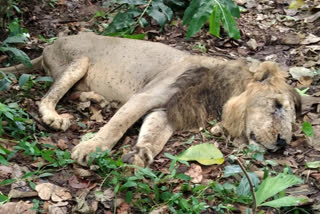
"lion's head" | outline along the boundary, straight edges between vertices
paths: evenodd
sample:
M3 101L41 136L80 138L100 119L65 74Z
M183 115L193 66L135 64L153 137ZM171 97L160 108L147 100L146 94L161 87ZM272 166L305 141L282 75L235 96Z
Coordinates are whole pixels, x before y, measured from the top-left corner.
M295 121L296 115L301 109L301 102L299 94L285 82L285 75L274 62L265 62L260 64L253 76L252 80L248 85L245 91L239 95L231 98L224 106L223 110L222 123L224 127L232 137L246 137L250 144L257 144L270 151L275 151L291 142L292 134L292 125Z

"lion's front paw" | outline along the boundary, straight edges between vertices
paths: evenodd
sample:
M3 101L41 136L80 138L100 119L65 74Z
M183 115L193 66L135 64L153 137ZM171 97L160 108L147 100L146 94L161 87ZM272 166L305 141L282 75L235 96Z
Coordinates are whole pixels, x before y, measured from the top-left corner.
M44 123L57 130L61 130L66 131L69 127L71 124L70 119L67 117L65 117L55 113L47 113L42 116L42 119Z
M103 150L98 142L93 140L87 140L89 141L82 142L78 144L78 145L74 147L71 155L72 159L76 161L79 164L83 166L87 166L90 156L89 158L90 153L95 152L97 148L101 148Z
M150 165L153 161L153 156L151 150L150 151L147 147L141 148L137 147L132 151L122 156L122 160L127 163L136 165L141 167L145 167Z

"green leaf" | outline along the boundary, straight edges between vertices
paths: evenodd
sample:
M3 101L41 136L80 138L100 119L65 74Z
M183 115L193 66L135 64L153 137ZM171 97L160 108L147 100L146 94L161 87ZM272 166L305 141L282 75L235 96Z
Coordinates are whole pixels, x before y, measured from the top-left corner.
M8 166L9 164L5 157L4 158L1 154L0 157L0 164Z
M37 190L35 189L36 185L34 182L30 181L29 180L29 185L33 190Z
M5 179L7 180L2 180L4 181L0 182L0 186L3 186L11 184L16 182L18 180L14 179Z
M301 90L297 88L294 89L299 93L300 96L309 96L309 95L305 93L309 90L309 87L308 87L306 88L302 90Z
M320 168L320 161L316 161L312 162L308 162L306 163L306 167L309 168L315 169Z
M305 4L304 0L294 0L290 3L289 8L290 9L298 9L305 5L306 3Z
M28 172L20 178L24 179L29 178L33 176L36 172Z
M189 210L190 209L190 205L189 205L187 200L183 198L182 197L179 201L179 203L180 207L181 207L186 210Z
M89 132L87 133L81 137L80 142L80 143L83 142L87 141L94 137L96 134L96 133Z
M175 178L187 181L190 181L191 179L191 177L182 173L178 174L175 176Z
M3 78L5 79L0 80L0 91L4 91L8 89L10 86L12 82L12 81L7 78Z
M134 30L136 23L137 22L133 19L136 17L139 15L140 15L141 11L137 9L133 8L131 9L130 9L125 12L120 12L115 16L113 20L107 28L103 34L106 35L112 35L118 32L122 32L125 34L130 34Z
M169 7L164 4L162 0L153 0L152 3L152 7L149 8L147 12L149 16L150 16L157 21L158 24L163 28L166 23L172 20L173 16L173 11Z
M221 164L224 162L224 157L220 150L212 144L208 143L205 143L193 146L189 148L178 157L179 160L192 161L196 161L204 165Z
M306 136L311 137L314 135L314 131L312 125L308 122L303 122L302 126L302 130Z
M220 0L218 1L222 3L220 4L222 4L231 12L232 16L239 18L240 16L240 10L238 6L231 0Z
M20 35L10 36L2 42L4 43L2 44L15 43L24 43L28 42L27 34L18 34Z
M39 175L38 174L38 178L44 177L48 177L54 175L51 173L45 172L47 173L43 173Z
M137 5L143 5L147 4L147 2L143 0L118 0L116 1L118 4L122 4Z
M222 24L224 28L227 32L229 37L236 39L240 39L240 32L237 27L236 23L231 14L226 7L225 7L221 5L222 13Z
M125 188L136 187L137 185L137 183L133 181L127 181L126 183L121 186L121 188Z
M217 3L216 5L214 5L212 14L210 15L209 22L209 32L213 35L219 38L220 34L220 25L221 15L221 11Z
M121 36L124 38L134 39L141 40L143 40L145 38L145 34L141 33L143 34L126 35Z
M35 79L35 82L53 82L54 81L52 77L46 76L42 76L44 77L39 77Z
M168 3L169 6L171 6L172 9L173 7L171 5L172 4L182 8L185 8L186 6L186 1L180 0L170 0Z
M31 61L27 54L20 50L16 48L10 47L0 47L0 51L4 52L8 52L8 51L12 53L14 55L14 59L15 59L19 62L23 64L27 67L31 67L32 66Z
M264 203L259 206L267 206L275 208L286 207L295 206L300 204L303 203L307 202L307 199L303 198L299 198L288 196L287 196L267 202Z
M19 79L19 86L20 88L24 86L26 82L30 79L31 75L29 74L22 74Z
M224 172L224 177L228 177L235 174L241 173L242 171L241 167L238 165L229 165L231 166L226 166Z
M3 202L10 200L9 199L9 197L5 195L1 194L0 195L0 203Z
M299 178L293 175L281 173L274 177L267 177L262 183L259 187L256 193L256 196L257 206L261 205L264 201L291 186L303 183L303 181Z
M237 195L244 196L249 195L251 190L250 189L249 181L248 180L246 176L243 176L241 180L239 185L236 190ZM260 182L259 178L256 174L252 172L248 172L249 177L254 187L258 187L258 186Z
M130 204L132 200L133 196L133 192L132 191L128 191L126 192L125 201L129 204Z
M240 37L240 33L238 29L235 21L232 16L239 17L240 13L238 6L230 0L192 0L189 6L186 10L183 19L183 25L188 25L187 38L189 38L198 32L206 21L209 19L210 27L209 31L214 35L219 35L220 25L220 18L222 21L223 26L228 33L229 37L237 39L241 38Z
M213 7L216 1L212 0L192 0L189 7L186 10L183 19L183 25L188 24L187 37L188 38L189 38L196 34L201 28L204 24L209 18L209 17L213 11Z
M194 140L195 136L191 136L185 143L186 144L192 144Z

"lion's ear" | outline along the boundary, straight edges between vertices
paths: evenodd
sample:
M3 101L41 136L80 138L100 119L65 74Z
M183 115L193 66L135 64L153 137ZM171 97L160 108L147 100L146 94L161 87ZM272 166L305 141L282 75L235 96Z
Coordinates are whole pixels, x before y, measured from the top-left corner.
M254 74L254 80L261 82L268 83L279 80L279 78L282 79L284 78L284 75L276 63L267 61L262 63L257 67L257 68Z
M224 105L223 109L222 120L222 124L223 126L228 132L232 137L237 137L241 136L245 128L246 106L247 108L247 96L246 92L244 92L238 96L234 97L233 97Z

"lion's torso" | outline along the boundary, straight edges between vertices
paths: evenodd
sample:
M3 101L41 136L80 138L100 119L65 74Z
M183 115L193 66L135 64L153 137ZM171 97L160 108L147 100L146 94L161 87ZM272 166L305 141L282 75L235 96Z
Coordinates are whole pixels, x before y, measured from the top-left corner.
M78 85L78 90L90 90L95 91L103 96L108 100L117 100L121 102L125 102L135 93L139 91L148 83L155 79L159 73L167 71L169 67L183 60L190 55L188 54L160 43L155 43L139 40L123 39L112 37L98 36L92 33L83 33L79 35L59 38L54 44L46 48L43 53L44 59L44 66L54 79L58 78L70 63L75 59L82 56L89 56L90 62L88 73Z

